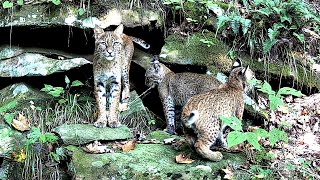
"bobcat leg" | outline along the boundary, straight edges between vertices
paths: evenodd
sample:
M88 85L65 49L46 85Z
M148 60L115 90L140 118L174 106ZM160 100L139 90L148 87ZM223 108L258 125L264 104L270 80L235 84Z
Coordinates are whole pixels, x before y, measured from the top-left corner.
M119 111L124 111L128 109L128 104L130 96L130 91L129 74L129 69L125 67L123 67L122 70L122 85L123 85L121 97L121 103L119 105Z
M220 151L212 151L211 152L210 147L213 143L208 140L205 139L200 137L197 141L194 146L197 152L203 157L212 161L218 161L222 160L223 156Z
M166 128L168 132L168 133L172 135L175 131L175 121L174 123L175 111L174 104L173 100L171 96L169 96L164 99L164 107L163 107L164 109L165 117L167 121L167 128Z
M98 111L98 116L97 120L94 124L94 126L99 128L103 128L107 126L107 114L108 114L106 110L106 93L105 82L103 82L96 80L95 83L94 89L95 95Z
M109 99L109 110L108 125L113 128L121 126L120 125L120 121L118 120L118 116L119 112L118 112L120 97L121 82L120 78L118 78L112 77L110 81L111 83Z

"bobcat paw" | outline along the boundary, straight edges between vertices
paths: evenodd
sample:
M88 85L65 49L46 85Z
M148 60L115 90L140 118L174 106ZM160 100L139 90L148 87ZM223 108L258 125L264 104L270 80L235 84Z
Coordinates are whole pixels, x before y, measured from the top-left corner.
M122 124L118 121L112 121L108 123L109 127L114 128L118 127Z
M218 152L213 152L213 157L209 159L213 161L218 161L222 160L223 156L221 152L217 151Z
M129 103L120 103L119 106L119 108L118 108L120 112L125 111L129 109L128 104Z
M105 128L107 125L107 123L102 121L96 121L94 124L95 127L100 128Z

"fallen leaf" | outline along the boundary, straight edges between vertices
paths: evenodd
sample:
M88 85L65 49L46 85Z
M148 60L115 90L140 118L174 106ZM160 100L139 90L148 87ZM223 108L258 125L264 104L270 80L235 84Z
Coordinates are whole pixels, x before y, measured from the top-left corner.
M124 152L128 152L134 149L137 143L136 140L132 140L128 142L122 146L123 153Z
M226 174L224 177L224 179L233 179L234 174L232 173L234 173L232 169L228 166L224 169L221 170Z
M84 147L83 146L83 150L89 153L101 153L112 152L111 148L110 150L106 145L101 145L101 143L97 141L93 141L95 142L89 144Z
M17 153L13 152L12 154L14 158L15 161L19 162L23 162L26 158L26 152L25 154L24 149L21 149L19 153Z
M20 131L25 131L30 130L30 125L28 119L24 116L20 114L19 113L18 120L14 119L13 118L12 125L13 127Z
M175 159L177 163L182 164L190 164L195 160L190 159L190 154L188 155L180 154L176 156Z

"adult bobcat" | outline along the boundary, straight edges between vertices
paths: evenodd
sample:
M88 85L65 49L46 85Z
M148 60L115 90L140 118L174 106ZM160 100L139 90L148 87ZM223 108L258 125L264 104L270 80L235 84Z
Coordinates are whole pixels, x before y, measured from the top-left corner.
M248 67L241 67L241 60L237 60L234 65L235 66L230 73L227 83L220 88L211 90L205 93L199 94L192 97L190 99L183 108L181 119L184 126L184 132L188 141L202 157L215 161L220 161L223 157L219 151L214 152L209 149L219 139L225 147L226 144L223 135L223 130L226 129L222 125L219 119L222 116L235 116L241 120L243 115L244 107L243 93L248 77L251 77Z
M127 109L129 97L129 71L134 49L133 41L147 49L151 46L141 39L123 34L123 25L121 24L113 31L105 31L101 28L97 27L94 28L95 42L95 49L93 61L94 87L94 92L97 104L98 112L98 116L97 120L94 124L95 127L106 127L107 123L111 127L117 127L121 125L118 119L118 112ZM110 83L110 92L108 97L109 111L106 110L107 95L106 92L107 83ZM121 103L119 106L120 100L121 96Z
M175 113L175 106L184 106L188 99L194 95L211 90L212 89L217 88L222 84L215 77L204 74L188 73L175 73L168 68L163 64L159 62L159 56L154 56L150 66L146 71L145 76L145 84L150 87L154 87L157 86L160 98L162 103L163 109L167 123L167 131L172 135L175 131L175 119L174 121Z

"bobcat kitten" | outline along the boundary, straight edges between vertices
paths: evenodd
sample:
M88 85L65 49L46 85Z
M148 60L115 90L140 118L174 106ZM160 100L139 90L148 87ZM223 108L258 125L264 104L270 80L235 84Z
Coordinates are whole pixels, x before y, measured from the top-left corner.
M157 86L160 97L162 104L167 124L167 131L172 135L175 131L175 119L174 121L175 113L175 106L184 106L188 99L194 95L211 90L212 89L217 88L222 84L215 77L204 74L188 73L175 73L168 68L163 64L159 62L159 56L154 56L150 66L146 71L145 76L145 84L150 87L154 87Z
M97 27L94 28L95 44L95 48L93 62L94 86L94 94L96 99L98 112L98 117L93 126L104 128L108 125L111 127L117 127L121 125L118 119L119 110L120 111L127 109L129 98L129 73L130 65L134 50L133 41L147 49L151 46L141 39L123 34L123 25L121 24L113 31L105 31L101 28ZM106 93L107 84L108 82L110 86L108 98ZM107 98L109 105L109 111L106 110Z
M225 147L225 143L222 133L225 127L223 127L219 119L222 116L235 116L241 120L243 115L244 105L243 94L247 78L251 78L250 70L246 67L241 67L241 62L239 59L234 63L234 67L231 71L227 82L221 88L211 90L205 93L199 94L192 97L190 99L183 108L181 120L184 126L184 133L190 145L194 146L195 150L203 157L213 161L220 161L223 157L219 151L214 152L209 149L219 139Z

